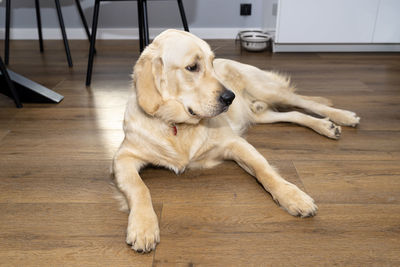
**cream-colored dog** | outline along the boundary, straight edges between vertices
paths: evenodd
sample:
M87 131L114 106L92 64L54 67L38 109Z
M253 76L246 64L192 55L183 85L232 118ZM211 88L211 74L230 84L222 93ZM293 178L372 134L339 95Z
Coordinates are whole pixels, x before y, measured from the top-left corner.
M288 79L275 73L260 70L255 67L224 59L216 59L208 44L190 33L174 30L167 30L154 39L153 43L144 50L134 68L133 81L133 92L126 109L124 125L125 137L114 159L113 168L116 185L123 194L130 210L128 222L126 242L137 252L150 252L160 240L160 234L157 217L153 209L150 192L139 176L140 169L148 164L163 166L179 173L188 168L206 168L213 167L225 160L234 160L250 174L254 176L272 196L275 201L292 215L304 217L316 215L317 208L312 198L295 186L282 178L259 152L241 136L251 123L290 122L306 126L321 134L334 139L339 138L341 131L340 125L355 126L360 122L355 113L330 107L327 99L316 97L307 97L296 94ZM297 112L277 112L273 108L280 105L303 108L325 118L318 118Z

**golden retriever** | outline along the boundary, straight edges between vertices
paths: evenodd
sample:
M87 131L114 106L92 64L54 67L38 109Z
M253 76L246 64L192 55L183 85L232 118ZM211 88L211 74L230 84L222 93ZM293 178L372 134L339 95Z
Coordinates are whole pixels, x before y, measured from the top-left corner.
M327 99L316 97L307 97L296 94L288 79L275 73L261 70L251 66L224 59L216 59L208 44L192 34L176 30L167 30L159 35L143 52L134 67L132 95L128 102L124 119L124 127L125 137L114 158L113 171L117 187L122 193L130 211L128 221L126 242L137 252L147 252L152 251L160 240L160 234L157 217L153 209L150 192L138 174L140 169L148 164L163 166L179 173L188 168L208 168L216 166L225 160L234 160L244 169L258 180L280 206L292 215L304 217L316 215L317 209L313 199L293 184L284 180L258 151L241 136L251 123L291 122L308 127L321 134L334 139L339 138L341 131L340 125L355 126L360 122L355 113L330 107ZM278 112L273 108L280 105L300 107L324 118L318 118L295 111L289 112Z

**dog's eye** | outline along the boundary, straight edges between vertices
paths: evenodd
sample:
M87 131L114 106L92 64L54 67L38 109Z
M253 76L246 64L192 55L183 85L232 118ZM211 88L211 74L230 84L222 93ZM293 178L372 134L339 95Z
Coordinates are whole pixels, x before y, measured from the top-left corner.
M195 63L195 64L187 66L185 69L191 72L195 72L198 71L199 68L197 63Z

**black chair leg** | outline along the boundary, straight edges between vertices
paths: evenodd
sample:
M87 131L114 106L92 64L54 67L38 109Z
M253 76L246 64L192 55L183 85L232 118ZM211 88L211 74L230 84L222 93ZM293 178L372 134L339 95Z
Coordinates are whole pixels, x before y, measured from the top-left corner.
M142 0L137 0L137 6L138 20L139 38L140 51L141 53L144 49L144 44L143 21L143 7Z
M19 96L15 88L13 83L10 78L7 70L3 62L1 56L0 59L0 69L1 73L4 78L9 89L10 90L17 108L21 108L23 107L19 98Z
M177 0L179 8L181 18L184 28L185 31L189 32L188 24L187 21L182 0Z
M6 20L5 24L6 28L5 37L5 64L8 65L9 63L9 46L10 24L11 6L11 0L6 0Z
M84 15L80 2L80 0L75 0L76 6L78 10L82 23L84 26L85 31L89 41L90 41L91 36L89 31L87 22Z
M68 63L69 67L73 67L72 60L68 43L65 27L61 10L61 8L59 0L55 0L55 3L57 11L59 22L63 38L64 44L65 49Z
M95 4L94 9L92 27L92 32L91 37L89 54L86 81L86 86L89 86L91 82L92 71L93 67L94 51L96 36L98 20L99 10L100 4L100 0L95 0Z
M87 37L90 42L91 39L91 35L89 31L88 25L84 14L80 3L80 0L75 0L76 6L78 10L80 17L86 33ZM96 53L96 50L94 50L94 53Z
M35 0L35 6L36 12L37 24L39 40L40 52L43 52L44 50L43 45L42 28L41 20L40 9L39 0Z
M143 6L143 19L142 17L143 25L143 31L144 43L144 47L146 47L149 43L149 36L148 21L147 4L147 0L143 0L142 2Z

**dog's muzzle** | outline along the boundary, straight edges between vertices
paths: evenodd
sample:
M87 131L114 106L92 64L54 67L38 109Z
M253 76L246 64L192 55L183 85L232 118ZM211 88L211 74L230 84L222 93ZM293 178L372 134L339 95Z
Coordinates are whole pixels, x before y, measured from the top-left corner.
M235 97L235 95L232 91L228 90L226 90L220 95L219 99L220 103L224 104L226 106L230 106L233 101Z

